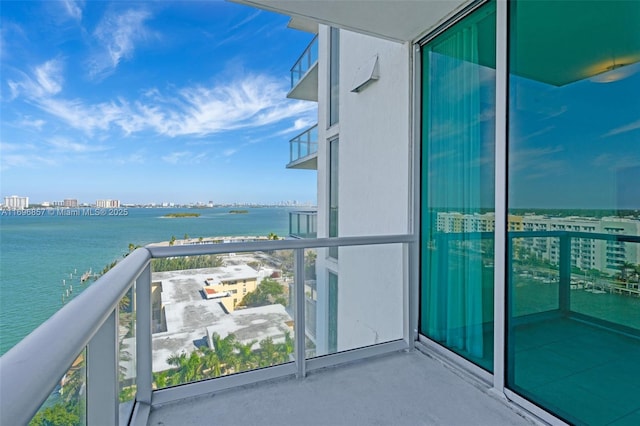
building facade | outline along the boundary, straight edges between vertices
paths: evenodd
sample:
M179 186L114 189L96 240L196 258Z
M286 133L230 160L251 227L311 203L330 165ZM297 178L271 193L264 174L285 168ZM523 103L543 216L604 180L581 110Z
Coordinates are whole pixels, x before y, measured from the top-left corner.
M99 208L119 208L120 206L120 200L104 199L102 200L97 200L96 203L96 207Z
M394 274L404 268L393 246L352 250L345 248L318 250L315 334L317 354L322 355L393 340L404 334L400 326L403 306L418 304L415 340L491 383L495 389L546 421L590 424L638 417L640 405L625 396L619 408L612 408L602 390L584 391L599 383L577 359L595 348L578 337L583 331L594 339L601 337L597 324L604 325L614 338L597 356L615 360L622 349L640 355L640 322L635 314L640 294L637 279L627 278L639 267L640 195L630 182L640 176L639 165L622 160L626 154L639 159L638 128L627 124L636 121L640 103L622 94L640 90L640 42L634 29L640 18L639 2L563 2L489 1L348 3L326 7L310 2L242 0L246 3L292 16L290 27L313 33L317 56L308 61L309 67L293 67L290 97L318 102L317 152L305 151L306 168L317 168L318 190L317 236L330 237L416 233L420 239L418 301ZM615 31L589 32L581 16ZM640 369L623 361L630 383L640 378ZM558 211L552 216L514 213L522 209ZM533 349L538 329L554 327ZM593 219L590 209L617 213ZM586 321L592 325L578 331L573 321ZM366 267L364 260L375 259L376 268ZM579 392L581 404L567 396ZM601 370L617 369L607 362ZM602 146L603 139L619 147Z
M14 210L21 210L29 207L29 197L25 197L14 195L12 196L8 196L4 197L4 208Z

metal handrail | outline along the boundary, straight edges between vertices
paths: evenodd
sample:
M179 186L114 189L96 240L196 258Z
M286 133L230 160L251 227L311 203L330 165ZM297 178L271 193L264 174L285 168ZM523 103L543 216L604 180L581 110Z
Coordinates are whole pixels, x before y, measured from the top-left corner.
M398 235L345 237L333 238L322 238L298 240L277 240L233 243L215 244L204 244L180 246L149 246L145 247L150 251L152 258L161 258L179 256L188 256L246 252L276 250L299 249L354 246L369 245L379 245L399 243L412 243L417 241L417 237L410 234L402 234Z
M0 424L27 424L37 412L81 351L87 346L111 314L116 310L121 299L146 269L153 258L246 252L327 247L413 243L417 242L417 236L408 234L397 235L311 239L299 240L277 240L250 242L172 246L148 246L137 249L119 262L110 270L0 358ZM47 358L43 358L43 351L47 352Z
M118 306L119 302L151 259L151 253L146 249L142 248L135 251L121 261L89 287L2 356L0 362L0 425L27 424L36 413L81 351L89 342L109 316Z

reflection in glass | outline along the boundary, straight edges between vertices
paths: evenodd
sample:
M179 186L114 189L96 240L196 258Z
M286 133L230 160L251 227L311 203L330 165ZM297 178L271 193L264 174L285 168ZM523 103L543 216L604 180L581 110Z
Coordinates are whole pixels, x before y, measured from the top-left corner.
M339 139L334 139L329 142L329 237L338 237L339 221ZM329 247L329 257L336 259L338 258L338 247Z
M493 234L495 219L493 212L494 200L495 32L495 4L491 3L481 8L424 46L422 50L423 89L422 108L423 120L422 165L422 236L421 333L488 370L492 370L493 345Z
M638 124L640 97L631 95L640 93L640 38L637 31L640 14L640 2L524 2L511 3L509 102L508 198L510 215L520 221L524 232L511 239L511 275L508 285L507 386L573 424L634 424L638 422L640 382L640 294L637 277L640 261L640 128Z
M29 425L36 426L42 426L56 424L81 425L86 425L86 384L87 380L86 373L86 352L82 351L78 356L71 366L61 379L59 385L45 402L30 422Z
M119 369L118 373L119 383L119 391L120 411L125 418L128 418L133 408L133 403L135 399L136 393L136 330L135 326L136 312L135 290L136 286L135 281L130 289L120 301L118 309L119 316L118 317L119 327L118 331L119 341Z

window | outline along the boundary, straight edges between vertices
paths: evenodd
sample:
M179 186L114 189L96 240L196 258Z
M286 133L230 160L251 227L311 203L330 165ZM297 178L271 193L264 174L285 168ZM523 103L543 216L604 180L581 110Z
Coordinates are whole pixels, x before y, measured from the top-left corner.
M330 32L330 36L329 85L329 125L332 126L338 123L339 119L339 78L340 62L339 58L340 54L340 36L339 29L331 27Z
M329 304L328 309L329 313L328 318L328 350L329 354L338 352L338 277L335 273L329 272L328 276L329 282Z
M338 237L338 226L339 190L339 139L334 139L329 142L329 237ZM329 250L329 257L336 259L338 258L338 247L331 247Z

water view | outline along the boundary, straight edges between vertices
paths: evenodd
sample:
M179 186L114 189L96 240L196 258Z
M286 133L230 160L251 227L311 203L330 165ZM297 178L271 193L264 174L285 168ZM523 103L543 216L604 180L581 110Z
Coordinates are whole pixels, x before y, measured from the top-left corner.
M188 238L196 241L200 238L223 236L255 236L273 234L283 236L287 234L289 208L248 208L245 213L232 212L234 208L220 208L203 209L141 208L120 209L127 215L111 216L72 216L62 215L20 216L7 214L0 217L0 354L4 353L94 281L93 277L107 265L126 254L130 245L144 245L155 242ZM166 217L172 213L198 212L198 217ZM91 276L85 282L80 281L86 273Z

